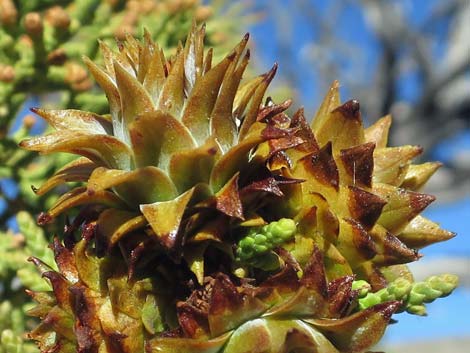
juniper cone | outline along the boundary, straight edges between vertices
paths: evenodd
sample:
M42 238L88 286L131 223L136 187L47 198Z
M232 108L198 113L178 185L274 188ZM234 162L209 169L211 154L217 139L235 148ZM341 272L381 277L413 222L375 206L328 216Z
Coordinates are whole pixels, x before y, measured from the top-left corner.
M354 280L367 281L369 292L377 292L399 277L413 278L404 264L419 259L417 249L454 236L418 214L435 198L416 191L435 169L410 163L422 150L416 146L386 147L390 116L364 130L357 101L339 102L338 83L334 82L310 127L300 109L290 118L285 112L292 102L277 104L263 96L276 71L276 64L269 72L251 79L242 78L250 57L247 35L220 63L212 64L212 50L204 51L204 27L194 27L176 54L168 59L147 32L142 42L128 36L116 52L103 45L104 68L84 59L95 80L104 89L109 101L109 116L74 110L33 110L57 130L53 133L21 142L22 147L43 153L67 152L80 155L35 191L39 196L67 181L83 183L61 197L53 207L39 217L40 224L79 208L79 214L68 224L62 240L56 238L52 244L58 271L54 271L38 258L31 259L53 287L51 292L29 291L38 304L30 313L43 321L29 334L43 352L163 352L167 353L234 352L366 352L381 338L392 314L403 306L401 301L388 300L359 311L360 288L353 287Z

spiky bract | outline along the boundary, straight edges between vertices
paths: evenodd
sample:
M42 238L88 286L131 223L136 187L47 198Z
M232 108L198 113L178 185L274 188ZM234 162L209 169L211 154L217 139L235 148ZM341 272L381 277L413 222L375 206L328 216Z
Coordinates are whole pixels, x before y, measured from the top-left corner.
M212 65L211 51L203 51L204 28L194 28L175 56L167 59L147 33L142 43L129 36L116 54L103 44L104 68L84 59L90 70L107 95L111 109L109 117L75 110L57 111L34 109L58 131L22 142L23 147L44 153L67 152L82 155L37 190L40 195L62 183L76 180L85 184L62 196L40 221L44 222L76 206L86 206L67 228L64 246L56 239L54 246L59 272L44 267L38 259L33 259L53 285L53 293L31 293L40 304L33 313L44 320L31 336L38 341L43 352L207 352L364 352L379 340L391 316L402 304L392 299L358 312L358 295L365 291L353 289L353 280L366 280L374 293L400 276L413 279L404 264L419 259L418 249L453 236L418 214L435 198L417 191L436 169L438 164L411 165L411 160L421 152L419 146L386 147L390 118L385 117L364 130L357 101L339 102L338 83L334 83L310 127L300 109L290 119L285 112L291 101L278 105L262 98L276 70L241 83L250 53L245 51L247 36L218 65ZM247 256L251 248L261 257Z

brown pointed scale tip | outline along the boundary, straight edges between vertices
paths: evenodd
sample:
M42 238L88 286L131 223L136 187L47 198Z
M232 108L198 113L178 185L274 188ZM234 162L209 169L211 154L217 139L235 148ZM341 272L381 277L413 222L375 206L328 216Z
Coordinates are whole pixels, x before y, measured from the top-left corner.
M376 245L370 235L362 224L353 219L349 218L344 220L349 223L352 228L352 241L357 251L364 259L369 260L373 258L378 252Z
M32 107L31 106L30 111L39 116L45 120L48 120L49 112L47 109L43 109L38 107Z
M388 265L392 265L411 262L419 260L423 256L417 250L410 248L398 238L394 235L387 231L385 236L382 240L384 264ZM380 262L380 258L376 260Z
M62 244L57 236L54 236L53 241L49 246L54 252L54 257L60 272L64 275L67 280L71 282L76 282L79 276L78 271L74 262L74 256L72 251L68 249Z
M36 293L38 293L29 289L25 289L25 293L30 297L34 299L36 297Z
M53 221L53 217L49 214L45 212L42 212L38 215L37 220L37 224L41 226L51 223Z
M263 121L273 117L274 116L281 113L286 110L290 107L292 103L292 99L289 99L280 104L268 104L260 110L257 117L257 121Z
M37 257L31 256L32 257L28 257L27 261L31 262L36 266L38 267L44 263L39 259Z
M392 315L401 307L402 303L401 301L390 301L384 303L378 304L370 308L372 312L373 311L377 312L381 314L385 321L389 321L390 320Z
M40 115L39 112L40 111L42 110L38 107L32 107L31 106L30 111L38 115Z
M360 106L360 104L358 100L349 100L343 104L333 110L334 113L336 111L341 113L344 117L359 121L361 121Z
M349 205L349 209L354 218L360 222L366 229L371 229L376 222L380 216L383 208L387 202L379 196L362 189L355 186L349 186L349 191L350 189L352 199Z
M324 266L324 260L323 255L319 248L315 246L306 266L303 272L303 276L300 280L301 285L306 287L315 289L326 299L328 295L328 284L326 280L326 276Z
M276 62L275 62L271 69L265 74L264 75L264 81L268 83L268 84L271 82L275 75L277 71L278 67L278 63Z
M375 149L375 142L370 142L364 144L358 145L351 148L340 150L340 156L342 161L348 174L352 177L354 185L355 184L363 185L371 188L374 163L373 153Z
M69 289L69 284L62 274L52 270L51 271L47 271L41 274L44 278L48 279L52 286L55 297L59 304L66 303L69 298L69 294L68 287Z
M34 264L34 265L42 275L47 272L53 271L54 270L50 267L48 265L38 258L33 256L29 256L27 260L28 261Z
M314 139L314 137L308 124L305 118L305 110L304 106L300 106L295 112L290 120L290 127L295 127L299 128L300 131L305 134L308 135L308 140L310 140Z
M243 206L240 197L238 183L239 177L237 173L231 180L227 182L223 188L218 192L215 198L216 204L216 209L225 214L231 217L237 218L244 221L244 217Z
M321 148L319 153L311 157L311 167L310 171L315 177L317 179L325 185L329 185L333 187L338 191L339 185L339 175L336 163L333 156L332 151L332 144L330 140L325 146Z
M251 52L250 49L247 49L245 55L245 60L249 60L251 56Z
M353 275L348 275L336 279L328 283L328 293L330 312L339 317L346 315L350 308L352 303L358 295L358 292L352 290L352 284L354 280L355 276Z
M237 54L236 50L233 50L232 52L227 55L227 59L230 61L232 61L236 58Z
M241 48L240 52L244 49L246 45L249 40L250 35L248 34L250 33L246 33L242 38L236 47L235 47L236 49Z
M417 213L419 213L423 211L426 207L436 200L436 197L432 195L421 193L413 192L409 192L410 198L410 205L412 209L417 211Z
M417 145L412 147L414 147L415 156L413 158L418 156L422 154L424 150L423 146Z

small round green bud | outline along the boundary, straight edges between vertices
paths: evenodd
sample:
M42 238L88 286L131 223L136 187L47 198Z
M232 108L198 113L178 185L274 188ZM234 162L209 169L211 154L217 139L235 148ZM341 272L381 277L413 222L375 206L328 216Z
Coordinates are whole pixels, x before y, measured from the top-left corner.
M248 261L251 257L264 254L287 241L295 235L296 227L295 222L290 219L281 219L278 221L272 222L262 227L254 227L249 230L246 236L239 240L238 244L238 248L236 252L240 260Z
M400 300L409 294L410 291L412 287L412 285L407 279L403 278L399 278L394 281L391 284L388 288L389 293L395 298L395 299Z
M265 245L261 245L257 244L255 245L254 246L255 252L259 254L266 252L269 250L267 246Z
M233 272L233 274L239 278L245 278L247 276L247 272L245 268L241 267L237 267Z
M367 296L359 300L359 308L360 310L364 310L377 304L381 303L381 298L373 293L369 293Z
M261 234L256 234L254 238L254 240L255 244L259 245L264 244L267 242L267 237L265 235Z
M367 281L363 280L356 280L358 281L353 281L352 285L352 289L358 291L358 294L359 298L365 297L370 290L371 290L371 286L370 285Z
M254 239L250 237L246 237L240 241L239 246L244 249L247 249L251 247L255 244L255 240Z
M406 311L412 314L416 315L423 316L427 315L426 307L423 305L408 305L406 309Z
M388 288L383 288L375 293L376 296L380 298L381 302L384 302L397 299L388 291Z
M295 222L291 219L283 218L279 220L280 221L270 223L269 226L269 230L274 236L282 238L285 241L291 238L291 237L296 231L296 227Z
M433 276L429 277L426 281L431 287L432 288L442 292L442 294L446 295L452 292L458 285L458 276L449 274L442 274L444 275Z

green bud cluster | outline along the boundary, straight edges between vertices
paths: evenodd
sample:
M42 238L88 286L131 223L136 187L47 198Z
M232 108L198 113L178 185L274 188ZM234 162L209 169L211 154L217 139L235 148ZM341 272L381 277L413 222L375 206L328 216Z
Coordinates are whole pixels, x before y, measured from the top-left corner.
M376 292L367 292L366 295L360 294L358 302L360 311L366 309L380 303L395 300L403 301L402 310L413 314L422 316L426 314L425 303L429 303L438 298L449 295L458 285L458 277L450 274L443 274L441 275L432 276L421 282L411 282L404 278L398 278L392 282L386 287ZM360 284L353 284L353 288L360 286ZM356 281L360 283L365 281Z
M367 281L363 280L356 280L358 281L354 281L352 285L352 289L358 292L358 296L359 298L363 298L370 292L371 288L371 286Z
M259 256L264 255L276 247L292 239L296 232L296 223L291 219L284 218L270 223L262 227L254 227L249 230L247 235L239 240L236 253L240 261L250 261Z

